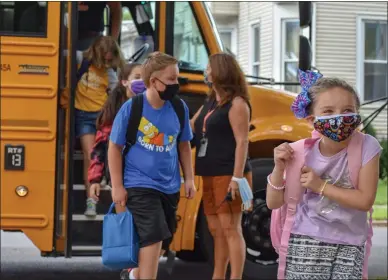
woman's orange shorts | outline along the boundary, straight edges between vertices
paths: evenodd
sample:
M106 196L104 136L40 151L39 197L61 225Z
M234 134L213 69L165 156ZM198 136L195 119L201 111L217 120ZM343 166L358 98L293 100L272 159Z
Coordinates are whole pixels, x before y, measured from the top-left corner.
M232 176L202 176L203 184L203 203L205 215L213 215L223 213L237 213L242 212L242 202L239 196L233 201L224 201L227 194L230 182L231 182ZM244 175L248 182L252 188L252 173L250 172Z

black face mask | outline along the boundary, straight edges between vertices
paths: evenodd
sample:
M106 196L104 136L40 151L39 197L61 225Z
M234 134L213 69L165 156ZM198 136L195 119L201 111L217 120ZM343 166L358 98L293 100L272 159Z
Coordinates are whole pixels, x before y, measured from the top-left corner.
M156 79L164 85L165 85L165 90L163 91L158 91L159 95L159 96L162 100L167 101L171 100L173 97L179 93L179 84L173 84L167 85L158 79L156 77Z

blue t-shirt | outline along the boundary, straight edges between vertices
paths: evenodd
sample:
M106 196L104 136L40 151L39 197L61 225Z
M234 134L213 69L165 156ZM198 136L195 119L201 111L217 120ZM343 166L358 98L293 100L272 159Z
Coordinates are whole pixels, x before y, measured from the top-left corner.
M143 109L143 114L138 130L136 143L128 152L125 159L125 167L123 180L125 188L138 187L152 188L167 194L172 194L178 192L180 188L181 181L177 149L177 139L180 129L180 125L179 120L171 103L167 101L161 109L153 109L144 94ZM132 101L131 99L124 103L115 118L110 136L110 140L115 144L123 146L126 142L126 133L131 110ZM188 107L183 101L185 112L184 128L179 139L182 142L191 141L193 135L190 125Z

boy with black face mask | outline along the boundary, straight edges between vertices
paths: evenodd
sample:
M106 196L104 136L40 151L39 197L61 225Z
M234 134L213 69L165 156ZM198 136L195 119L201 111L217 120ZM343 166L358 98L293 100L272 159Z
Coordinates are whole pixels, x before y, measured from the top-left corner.
M184 125L182 129L177 115L170 101L179 91L178 77L179 71L176 59L159 51L150 55L142 67L142 78L147 88L143 100L143 111L135 143L125 157L124 171L122 168L122 151L126 141L126 135L132 103L132 99L123 104L114 121L111 134L108 155L108 159L112 184L112 198L115 203L123 206L127 205L134 218L135 226L140 238L139 268L131 271L128 279L156 279L158 266L158 262L161 249L167 250L176 229L176 212L179 196L181 181L179 166L179 159L184 173L186 196L193 199L195 193L194 178L192 166L190 141L193 137L189 121L189 113L186 104L182 101L184 109Z

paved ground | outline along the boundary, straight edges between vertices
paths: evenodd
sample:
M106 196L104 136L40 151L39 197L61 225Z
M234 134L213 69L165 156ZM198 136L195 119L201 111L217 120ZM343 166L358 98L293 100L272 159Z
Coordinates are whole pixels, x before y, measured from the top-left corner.
M103 268L101 264L100 258L78 258L68 259L60 258L56 259L48 258L41 258L39 252L23 234L17 233L5 233L1 232L1 280L47 280L51 279L66 280L109 280L118 279L117 273L109 271ZM373 247L369 267L369 273L370 279L375 279L379 277L387 276L387 228L375 228L375 235L373 239ZM164 260L162 260L158 279L162 280L173 279L198 280L199 279L211 279L211 269L205 264L199 264L187 263L177 260L171 277L167 274L164 268Z

